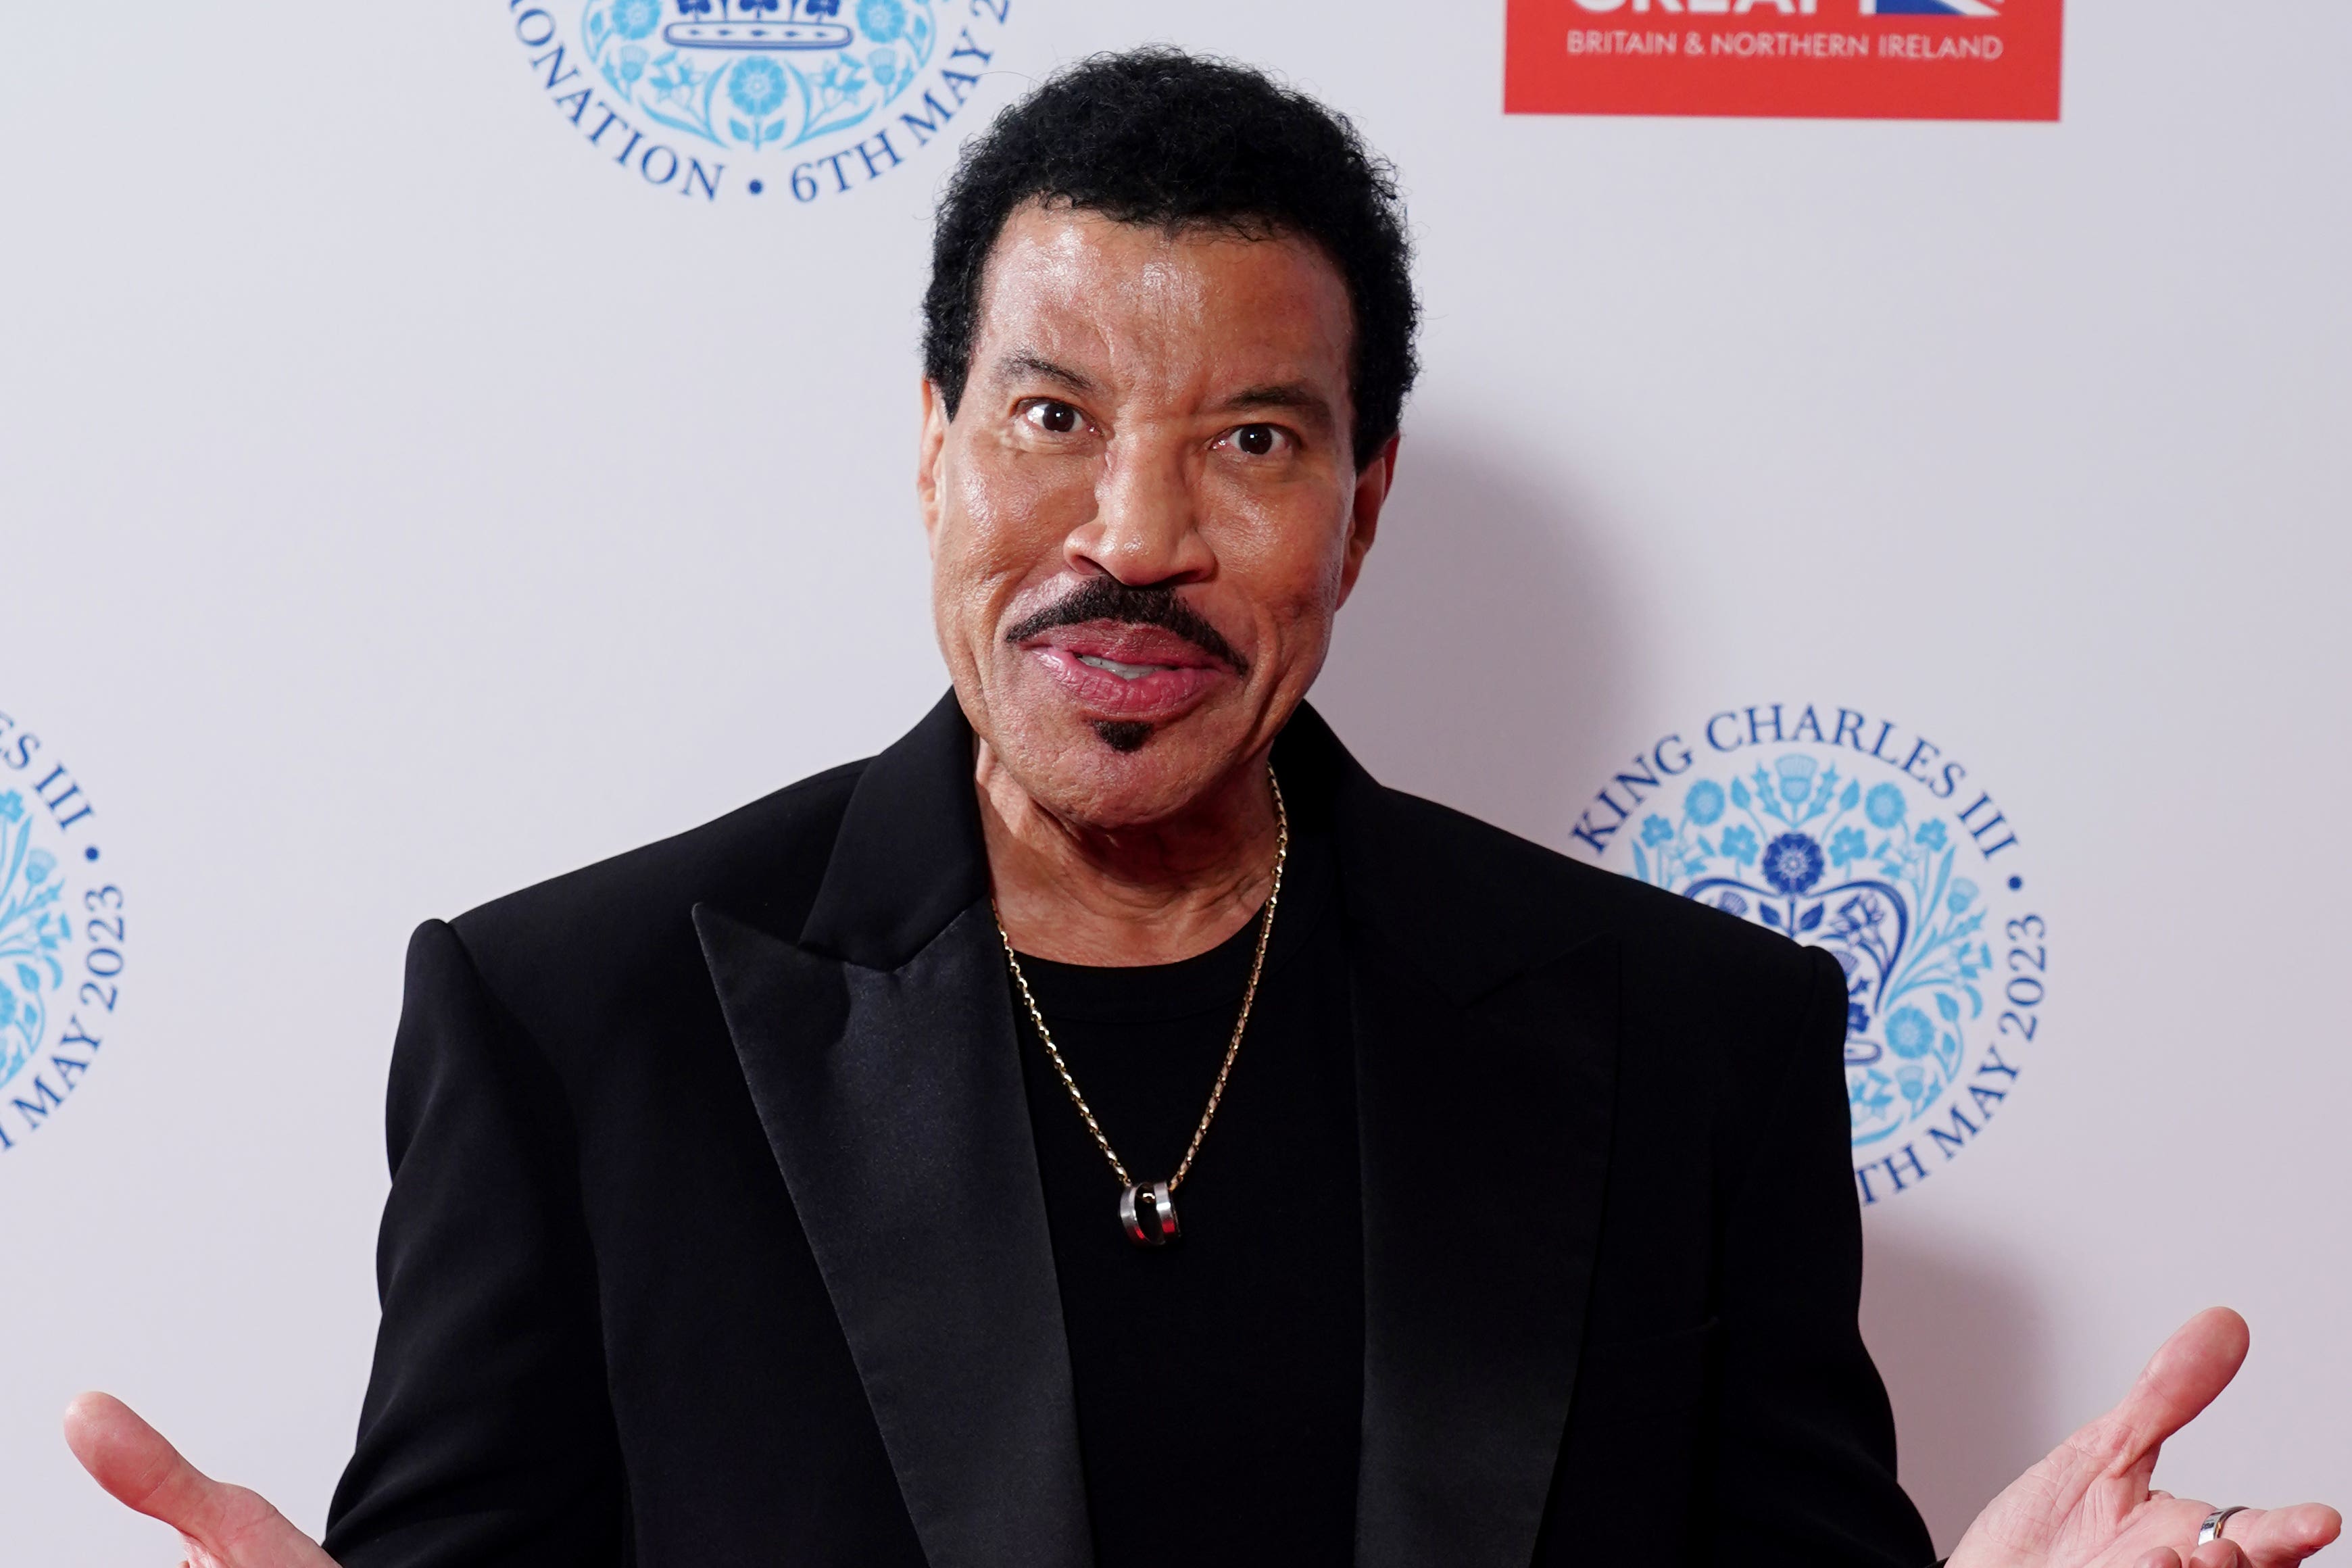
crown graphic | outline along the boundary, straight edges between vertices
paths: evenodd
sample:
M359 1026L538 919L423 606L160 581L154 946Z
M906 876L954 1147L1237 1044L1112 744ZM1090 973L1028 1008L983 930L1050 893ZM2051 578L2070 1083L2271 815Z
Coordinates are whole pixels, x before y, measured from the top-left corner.
M851 26L827 19L838 16L842 0L675 0L682 19L670 23L664 30L664 39L675 47L752 51L837 49L855 41Z

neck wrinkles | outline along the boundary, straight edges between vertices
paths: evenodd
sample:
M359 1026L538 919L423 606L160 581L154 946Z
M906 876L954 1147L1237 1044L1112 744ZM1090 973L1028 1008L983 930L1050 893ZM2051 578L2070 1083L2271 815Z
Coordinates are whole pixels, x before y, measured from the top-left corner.
M991 878L1000 916L1020 952L1067 963L1119 968L1173 963L1210 951L1238 931L1255 914L1270 887L1277 835L1275 811L1262 758L1238 772L1234 784L1181 818L1114 833L1091 829L1055 816L1029 795L982 744L979 747L975 778Z

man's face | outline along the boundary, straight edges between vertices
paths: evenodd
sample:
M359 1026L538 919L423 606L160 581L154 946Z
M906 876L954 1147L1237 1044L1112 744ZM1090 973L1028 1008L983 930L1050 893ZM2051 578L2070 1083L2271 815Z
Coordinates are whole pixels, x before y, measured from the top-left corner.
M1351 453L1350 308L1342 277L1318 247L1288 237L1249 239L1202 228L1176 232L1031 205L1009 220L988 263L967 387L954 420L928 384L919 487L931 550L936 629L963 709L1001 764L1043 805L1072 822L1109 830L1174 819L1265 752L1314 679L1374 531L1393 461L1393 442L1360 474Z

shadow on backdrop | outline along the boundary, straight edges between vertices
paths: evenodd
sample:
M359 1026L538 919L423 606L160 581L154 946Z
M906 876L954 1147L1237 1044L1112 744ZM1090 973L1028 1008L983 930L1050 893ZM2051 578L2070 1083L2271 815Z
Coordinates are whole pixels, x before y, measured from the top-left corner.
M1939 1552L1948 1553L1975 1515L2004 1487L2045 1455L2077 1425L2046 1409L2054 1352L2030 1279L2007 1259L1945 1239L1933 1242L1877 1226L1868 1242L1862 1317L1864 1337L1890 1389L1900 1437L1900 1479L1929 1525Z
M1559 849L1569 846L1569 831L1594 789L1624 760L1655 716L1640 712L1650 684L1618 590L1572 495L1562 495L1557 460L1540 462L1416 427L1402 446L1395 490L1355 595L1339 615L1332 655L1312 698L1355 754L1382 783L1450 805Z

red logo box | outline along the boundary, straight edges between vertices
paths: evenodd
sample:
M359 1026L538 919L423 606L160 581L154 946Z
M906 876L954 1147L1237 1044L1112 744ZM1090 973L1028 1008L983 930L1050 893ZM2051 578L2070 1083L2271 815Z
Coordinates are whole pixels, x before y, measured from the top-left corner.
M1946 120L2055 121L2060 118L2063 0L1508 0L1505 110L1517 113Z

